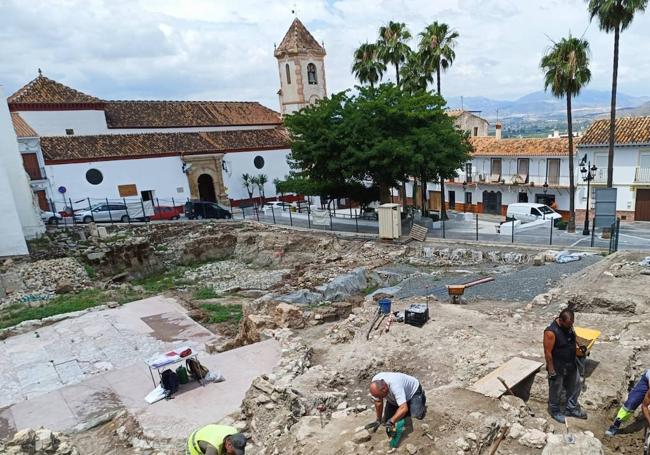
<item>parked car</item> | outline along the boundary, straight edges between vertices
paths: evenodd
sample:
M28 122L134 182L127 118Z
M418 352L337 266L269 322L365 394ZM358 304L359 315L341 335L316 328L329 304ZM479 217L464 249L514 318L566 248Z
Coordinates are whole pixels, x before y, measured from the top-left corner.
M188 219L231 219L232 216L231 212L222 207L218 204L213 202L189 201L185 205L185 214Z
M153 220L178 220L183 212L183 206L154 206L154 215L150 217L152 221Z
M52 212L50 211L41 211L40 216L43 222L50 225L56 225L63 220L63 218L61 214Z
M133 220L149 222L154 213L153 206L149 201L139 201L125 204L123 203L117 203L99 204L92 206L90 210L76 210L74 214L74 221L77 223L104 222L121 222L125 223Z
M507 219L513 219L518 220L524 223L530 222L543 219L550 219L554 220L561 219L562 216L546 205L537 203L513 203L508 206L506 215Z
M112 204L99 204L94 206L89 210L77 210L74 214L74 222L79 223L104 222L128 222L130 218L125 204L120 204L114 203Z

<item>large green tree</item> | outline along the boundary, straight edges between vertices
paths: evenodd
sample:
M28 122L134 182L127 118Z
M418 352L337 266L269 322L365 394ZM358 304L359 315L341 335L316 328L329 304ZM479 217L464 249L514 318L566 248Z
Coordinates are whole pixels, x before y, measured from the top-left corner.
M386 69L386 64L379 59L379 46L375 43L366 43L362 44L354 51L354 60L352 68L352 73L362 85L368 83L372 87L380 81Z
M369 186L367 182L371 182L379 189L381 201L389 201L389 189L413 175L426 176L444 175L451 178L462 163L468 160L471 147L466 136L455 130L452 119L444 112L445 101L440 97L423 91L412 93L402 90L393 84L383 84L376 88L362 87L355 96L343 91L313 106L287 117L285 121L292 139L290 162L294 184L312 185L311 191L340 187L349 189L359 185Z
M544 81L545 89L550 91L557 98L565 97L567 106L568 150L569 163L570 211L569 220L567 228L569 232L575 232L575 187L572 116L572 98L578 96L581 89L591 80L591 73L589 67L589 43L585 40L569 35L553 45L542 58L540 65L544 73Z
M618 70L619 50L620 33L626 29L632 22L636 13L644 11L648 4L648 0L588 0L588 10L592 20L597 18L601 30L607 33L614 32L614 45L610 119L608 165L607 176L607 187L612 187L613 181L613 168L615 136L616 102Z
M390 21L387 25L380 27L378 40L377 42L379 59L384 63L394 65L396 76L396 84L400 86L400 65L405 62L412 50L407 43L411 39L411 34L404 23Z

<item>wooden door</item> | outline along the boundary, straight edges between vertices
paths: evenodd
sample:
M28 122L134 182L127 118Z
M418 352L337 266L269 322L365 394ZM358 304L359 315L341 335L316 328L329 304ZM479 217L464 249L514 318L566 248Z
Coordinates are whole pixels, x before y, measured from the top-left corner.
M438 191L429 191L429 200L428 198L429 206L429 210L439 211L441 208L441 201L440 192Z
M637 189L636 192L635 215L635 221L650 221L650 189Z
M34 191L37 196L39 206L41 210L48 211L50 210L49 205L46 194L44 190L40 190L38 191Z

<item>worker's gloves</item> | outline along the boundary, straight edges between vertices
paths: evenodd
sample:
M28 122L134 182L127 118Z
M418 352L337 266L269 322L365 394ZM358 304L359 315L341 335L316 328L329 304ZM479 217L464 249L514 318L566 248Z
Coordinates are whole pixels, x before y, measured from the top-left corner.
M395 432L395 426L393 422L389 420L385 423L386 432L388 436L388 437L392 437L394 432Z
M551 381L556 379L557 375L557 373L556 372L550 373L552 372L548 372L548 379L551 380Z
M380 421L375 421L368 424L363 428L367 429L365 430L372 431L374 434L380 426L381 425Z
M588 351L586 346L579 346L579 348L583 356L588 356Z

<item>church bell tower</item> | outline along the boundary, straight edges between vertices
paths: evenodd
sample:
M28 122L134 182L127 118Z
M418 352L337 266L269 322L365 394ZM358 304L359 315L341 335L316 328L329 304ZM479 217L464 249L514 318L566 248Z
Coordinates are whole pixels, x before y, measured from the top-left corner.
M275 50L274 55L278 62L281 89L278 91L281 114L285 115L295 112L324 98L327 94L324 61L326 52L323 46L319 44L298 18L295 18L280 44Z

